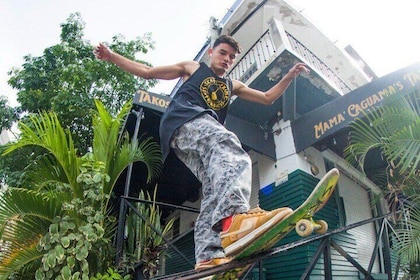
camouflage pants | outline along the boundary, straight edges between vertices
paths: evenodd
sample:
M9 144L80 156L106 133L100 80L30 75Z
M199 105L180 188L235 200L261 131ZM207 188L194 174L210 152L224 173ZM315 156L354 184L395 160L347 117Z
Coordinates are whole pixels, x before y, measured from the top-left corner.
M202 199L199 216L196 221L194 237L195 241L195 255L197 263L218 257L223 257L224 255L219 234L221 220L236 213L248 212L251 188L252 166L249 156L242 148L239 140L235 134L229 131L208 114L204 114L186 123L175 131L170 144L172 149L179 158L195 175L202 182Z

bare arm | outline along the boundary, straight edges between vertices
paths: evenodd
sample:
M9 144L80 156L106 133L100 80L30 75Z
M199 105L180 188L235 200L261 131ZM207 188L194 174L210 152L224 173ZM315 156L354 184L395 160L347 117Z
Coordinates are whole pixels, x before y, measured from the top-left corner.
M298 63L293 66L285 76L275 85L271 88L265 92L258 90L250 88L242 82L238 81L233 81L233 93L239 97L246 100L267 105L270 105L282 95L288 87L293 79L303 71L305 72L309 72L304 63Z
M165 66L151 67L146 65L129 59L121 55L116 53L111 50L104 44L101 43L95 48L94 53L96 58L113 63L123 70L134 75L147 79L160 79L169 80L178 78L182 77L184 80L188 79L191 75L199 66L198 62L192 61L188 61L182 62L172 65Z

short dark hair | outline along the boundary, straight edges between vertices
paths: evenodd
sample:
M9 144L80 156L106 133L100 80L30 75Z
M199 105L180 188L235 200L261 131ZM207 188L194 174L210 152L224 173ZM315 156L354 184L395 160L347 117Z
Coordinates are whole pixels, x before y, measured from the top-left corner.
M226 35L220 35L215 41L213 45L213 49L214 48L223 43L225 43L229 45L235 49L238 54L241 53L242 49L239 44L232 36Z

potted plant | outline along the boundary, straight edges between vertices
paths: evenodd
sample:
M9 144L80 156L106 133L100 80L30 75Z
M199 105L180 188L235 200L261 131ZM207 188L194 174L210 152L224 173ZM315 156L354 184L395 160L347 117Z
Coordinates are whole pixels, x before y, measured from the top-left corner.
M167 245L163 237L169 233L173 225L174 220L172 219L163 226L161 212L156 202L156 192L157 188L154 188L153 197L148 193L140 192L139 197L140 202L137 202L135 206L136 212L132 208L128 213L126 227L126 246L125 250L126 256L126 263L130 264L134 270L134 274L135 279L149 279L157 275L159 269L160 261L164 254ZM149 204L143 201L149 201Z

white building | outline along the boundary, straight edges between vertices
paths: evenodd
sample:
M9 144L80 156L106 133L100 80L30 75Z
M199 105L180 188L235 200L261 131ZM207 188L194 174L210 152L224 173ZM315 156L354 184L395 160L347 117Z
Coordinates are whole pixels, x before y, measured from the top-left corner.
M229 75L234 79L240 80L252 87L264 90L274 85L293 64L299 61L306 63L311 71L296 78L285 94L272 105L266 106L235 99L230 106L226 126L237 134L253 161L253 186L251 204L267 209L288 206L295 209L302 203L321 177L333 167L339 168L341 174L336 191L328 203L317 215L328 222L331 230L337 230L336 234L324 238L325 243L317 241L297 247L265 260L263 264L266 279L364 279L369 276L378 279L389 279L395 268L386 235L382 236L381 219L351 228L346 228L356 223L382 216L387 212L384 200L374 199L380 192L380 186L376 185L372 177L367 177L348 164L343 158L343 150L348 144L348 124L360 116L361 109L374 108L390 95L406 93L416 85L404 77L419 73L420 65L413 65L390 74L385 77L378 78L350 46L343 50L338 48L307 19L284 0L237 0L222 20L214 24L214 36L221 34L233 35L244 49ZM165 166L163 174L159 180L158 199L165 202L199 209L200 183L175 158L171 158ZM170 216L177 219L174 229L175 243L185 255L189 262L172 250L165 267L167 273L191 269L194 262L192 233L196 212L184 210L170 211ZM160 116L170 101L170 97L139 91L136 95L134 103L138 105L144 117L141 122L139 135L156 137ZM206 50L212 45L211 37L195 57L199 61L208 61ZM284 246L301 238L292 232L278 244ZM373 157L368 160L371 170L383 168L382 161ZM135 118L131 117L128 122L134 122ZM177 86L171 96L177 91Z

